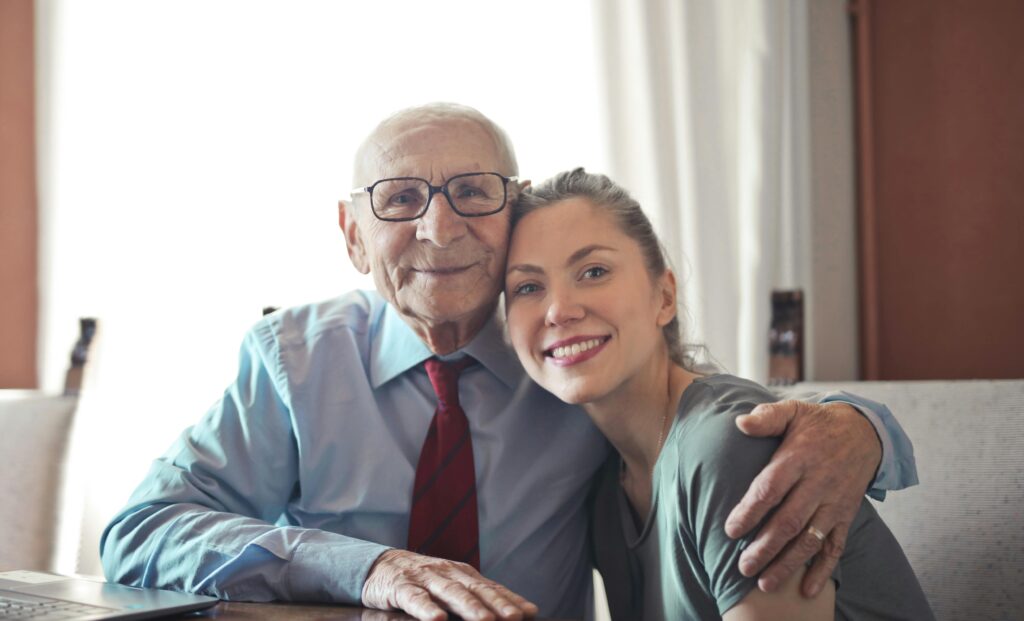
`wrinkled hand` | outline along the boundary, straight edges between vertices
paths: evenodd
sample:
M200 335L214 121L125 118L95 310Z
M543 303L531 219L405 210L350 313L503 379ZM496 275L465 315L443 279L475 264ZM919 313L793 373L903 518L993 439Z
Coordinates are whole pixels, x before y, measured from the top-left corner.
M482 576L470 565L421 555L403 550L389 550L381 555L371 568L362 591L363 606L384 610L402 610L422 621L441 621L448 618L446 611L454 612L467 621L515 621L538 614L537 606L502 586Z
M737 417L737 427L750 436L786 436L767 466L754 480L741 501L730 514L726 522L726 534L733 538L741 537L757 525L773 507L784 501L740 557L740 571L747 576L757 575L768 563L773 562L760 576L758 584L763 591L772 591L811 557L815 558L802 583L802 593L809 597L816 595L828 580L843 551L850 526L881 459L881 445L872 425L850 405L843 403L814 404L791 400L757 406L750 415ZM807 529L811 525L826 536L823 543Z

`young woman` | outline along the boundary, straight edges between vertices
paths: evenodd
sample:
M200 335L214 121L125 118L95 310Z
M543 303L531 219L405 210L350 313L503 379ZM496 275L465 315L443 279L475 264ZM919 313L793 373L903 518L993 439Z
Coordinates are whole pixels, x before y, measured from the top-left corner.
M681 342L676 311L676 284L650 223L634 199L606 177L578 169L552 178L523 197L516 213L506 275L506 308L511 341L530 377L564 401L581 404L618 451L601 476L594 509L595 561L604 578L614 619L927 619L933 617L918 583L897 542L867 501L863 503L832 581L812 600L799 594L801 572L771 594L756 589L756 578L743 577L738 568L739 555L756 533L734 541L725 535L725 518L778 446L778 440L746 437L736 427L734 418L775 397L758 384L725 374L698 375Z

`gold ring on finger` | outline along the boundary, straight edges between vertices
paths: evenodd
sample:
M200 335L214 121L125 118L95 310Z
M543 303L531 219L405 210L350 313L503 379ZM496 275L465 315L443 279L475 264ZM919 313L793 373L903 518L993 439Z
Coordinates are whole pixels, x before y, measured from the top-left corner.
M807 532L817 539L819 543L823 543L826 539L826 535L821 531L812 525L807 527Z

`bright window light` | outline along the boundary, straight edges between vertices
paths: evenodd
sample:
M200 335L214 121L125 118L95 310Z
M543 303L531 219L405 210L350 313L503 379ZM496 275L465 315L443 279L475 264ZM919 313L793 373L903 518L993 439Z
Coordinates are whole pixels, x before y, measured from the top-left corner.
M337 224L336 201L351 189L351 155L377 121L403 107L442 99L475 106L507 129L518 153L522 176L537 180L576 166L607 170L590 2L529 0L498 4L465 1L399 2L204 0L42 0L38 3L40 179L42 246L42 380L47 390L59 390L80 315L99 318L96 354L81 424L103 421L94 432L97 448L117 438L117 450L92 457L94 466L115 474L93 493L99 505L116 510L143 475L149 461L165 449L180 430L201 416L234 376L241 337L266 305L287 306L326 298L372 284L350 266Z

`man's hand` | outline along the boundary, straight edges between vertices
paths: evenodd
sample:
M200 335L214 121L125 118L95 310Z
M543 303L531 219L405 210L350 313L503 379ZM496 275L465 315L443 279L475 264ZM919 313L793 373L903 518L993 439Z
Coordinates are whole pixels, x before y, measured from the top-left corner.
M363 606L384 610L400 609L422 621L441 621L447 618L446 610L455 613L467 621L515 621L538 614L537 606L502 586L483 577L470 565L421 555L408 551L395 549L383 553L372 566L362 591Z
M881 459L881 446L873 426L850 405L843 403L814 404L793 400L759 405L749 415L737 417L737 427L749 436L786 436L769 464L754 480L741 501L729 515L725 526L728 537L739 538L756 526L774 506L785 500L740 557L740 571L747 576L757 575L768 563L773 562L760 576L758 584L763 591L772 591L810 558L817 555L801 586L805 596L815 596L828 580L844 548L849 528Z

